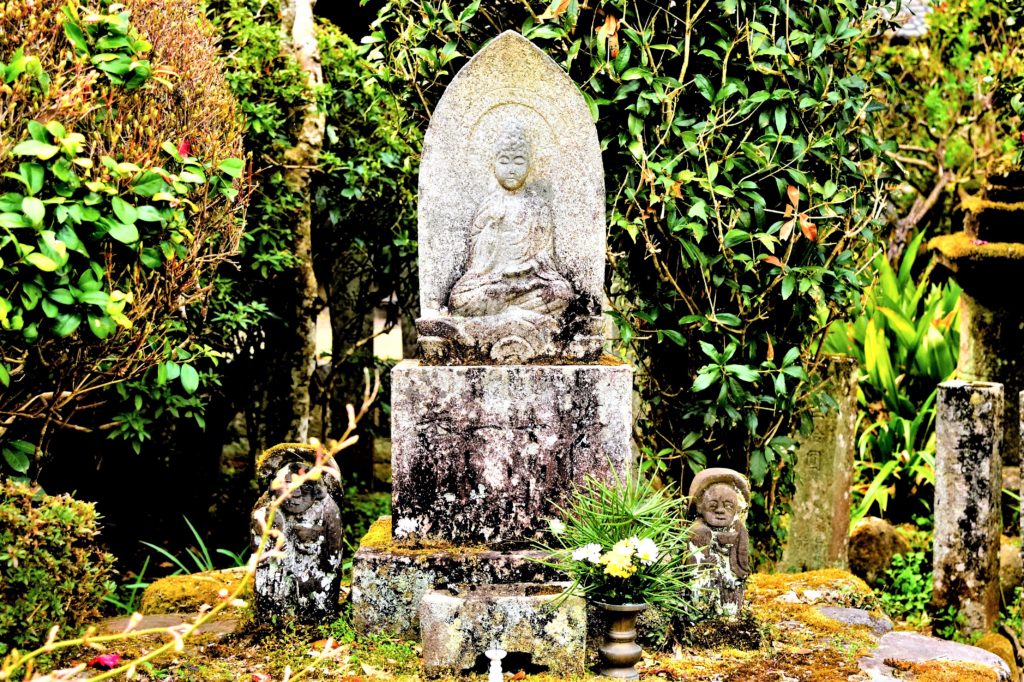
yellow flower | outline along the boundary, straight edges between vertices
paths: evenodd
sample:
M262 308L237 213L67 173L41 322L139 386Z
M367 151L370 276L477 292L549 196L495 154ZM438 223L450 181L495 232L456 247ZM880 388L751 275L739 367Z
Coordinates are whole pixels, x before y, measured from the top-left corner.
M632 562L633 549L628 544L628 540L615 544L612 549L601 556L600 563L605 566L604 573L616 577L625 579L633 575L636 571L636 567Z

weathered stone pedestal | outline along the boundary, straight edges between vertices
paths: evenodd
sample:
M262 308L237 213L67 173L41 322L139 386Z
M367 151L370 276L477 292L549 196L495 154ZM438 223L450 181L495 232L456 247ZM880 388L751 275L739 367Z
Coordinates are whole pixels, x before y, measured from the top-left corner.
M827 356L822 376L824 383L823 390L837 402L838 408L824 413L815 411L813 432L801 437L796 460L796 491L793 499L788 537L780 569L789 572L800 572L825 568L846 568L850 520L851 499L850 492L852 480L856 433L857 365L855 360L847 356Z
M541 553L529 550L499 551L480 546L455 546L439 542L429 543L412 541L396 542L391 538L391 517L384 517L371 526L354 558L351 597L354 628L357 634L386 633L405 639L416 640L420 636L419 605L424 595L431 590L451 584L470 584L474 585L551 582L564 579L536 561L544 557Z
M585 659L587 621L585 600L578 597L559 598L570 583L515 583L500 585L452 585L446 588L429 591L422 599L419 610L424 642L424 671L430 677L457 674L470 670L477 665L480 652L495 647L510 653L528 653L530 665L547 668L548 672L562 678L583 675Z
M937 406L934 509L935 519L933 554L933 602L938 606L955 605L964 619L963 627L966 632L987 632L993 627L999 608L999 558L1001 527L1000 501L1001 487L1000 427L1003 417L1003 386L992 383L952 381L939 384Z
M571 365L424 366L415 361L404 361L392 371L393 532L396 539L416 538L460 544L480 544L513 548L542 537L558 505L564 505L572 488L591 476L609 481L613 473L624 474L630 458L632 373L630 367L609 359L608 364Z

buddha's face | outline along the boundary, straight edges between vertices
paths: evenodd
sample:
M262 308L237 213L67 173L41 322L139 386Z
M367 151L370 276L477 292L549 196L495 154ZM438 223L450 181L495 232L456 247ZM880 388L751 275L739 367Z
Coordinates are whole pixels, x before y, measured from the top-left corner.
M495 160L495 175L500 185L505 189L512 192L516 191L522 187L530 168L530 160L528 150L521 147L512 147L498 150Z
M732 525L740 512L741 506L739 493L731 486L723 483L716 483L707 489L698 503L697 510L707 525L716 528L724 528Z
M310 508L316 500L318 496L314 487L315 483L307 481L294 490L281 504L281 508L286 512L293 515L301 514ZM291 477L293 476L289 475L288 480L290 485Z

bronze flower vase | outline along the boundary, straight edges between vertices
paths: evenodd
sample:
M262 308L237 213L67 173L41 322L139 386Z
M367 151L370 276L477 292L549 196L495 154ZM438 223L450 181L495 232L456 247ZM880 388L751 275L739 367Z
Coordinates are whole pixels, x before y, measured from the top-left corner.
M641 612L648 607L644 603L625 604L614 604L595 602L596 606L604 613L606 625L603 644L599 648L603 663L600 672L601 676L618 679L636 679L640 676L634 665L641 659L642 649L636 642L636 621Z

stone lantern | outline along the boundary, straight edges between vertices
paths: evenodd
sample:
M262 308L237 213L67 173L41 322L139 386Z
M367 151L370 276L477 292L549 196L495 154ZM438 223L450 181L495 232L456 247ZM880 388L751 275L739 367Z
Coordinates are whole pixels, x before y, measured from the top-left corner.
M1004 485L1016 477L1021 458L1020 435L1020 394L1024 387L1024 292L1016 290L1014 283L1024 270L1024 171L1015 170L990 176L979 195L969 197L962 202L966 214L963 231L934 238L928 244L940 263L950 270L962 288L960 350L958 368L961 380L1002 383L1005 388L1006 407L1002 420L1002 442L1003 464L1015 468L1004 472Z

